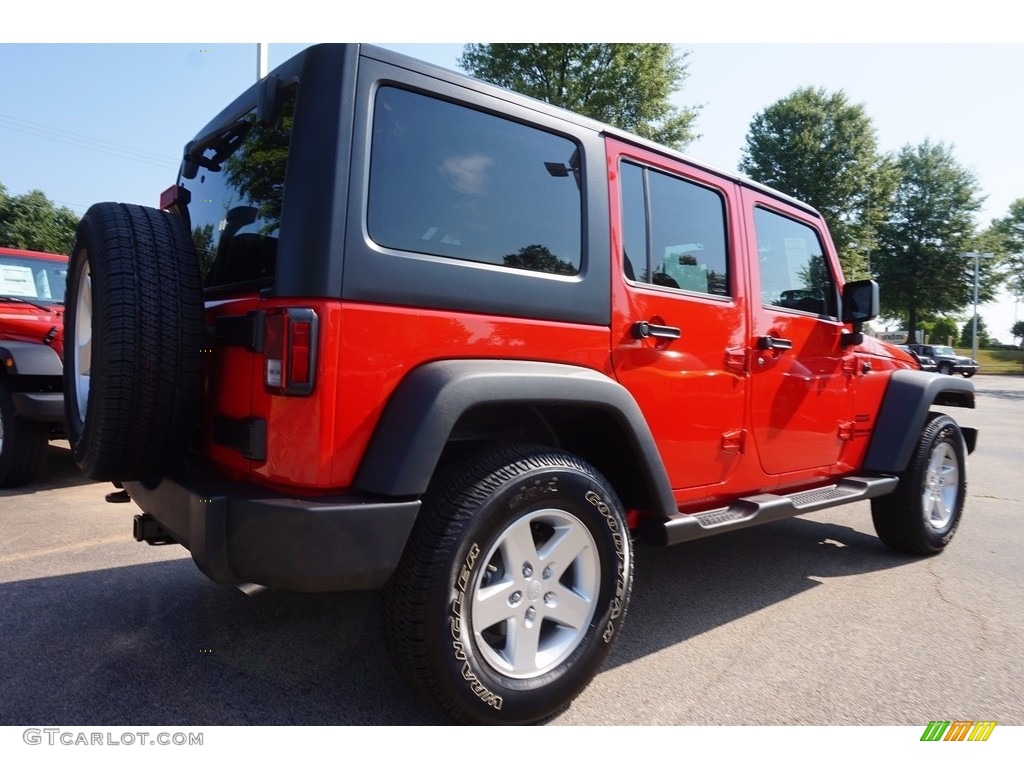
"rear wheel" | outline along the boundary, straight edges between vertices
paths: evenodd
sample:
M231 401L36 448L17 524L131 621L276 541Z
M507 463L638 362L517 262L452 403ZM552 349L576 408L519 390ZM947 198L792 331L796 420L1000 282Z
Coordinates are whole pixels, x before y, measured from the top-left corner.
M878 537L892 548L912 554L925 555L939 553L951 540L960 522L966 491L966 471L964 441L960 429L953 419L943 414L931 413L907 468L901 476L896 491L892 494L872 500L872 517Z
M943 362L938 365L938 372L945 375L953 375L953 365L947 362Z
M631 588L632 560L624 515L614 492L593 468L572 455L542 447L503 446L472 454L446 468L433 482L404 557L386 590L388 638L395 660L416 687L461 723L525 724L546 720L566 707L595 676L622 624Z
M187 227L178 216L136 205L103 203L92 206L80 222L69 266L68 293L66 297L64 386L67 428L74 458L86 476L99 481L156 478L183 456L198 417L201 386L202 302L198 264Z
M16 414L11 394L4 382L0 377L0 488L17 487L31 482L36 476L44 458L47 442L47 426L42 423L23 420Z

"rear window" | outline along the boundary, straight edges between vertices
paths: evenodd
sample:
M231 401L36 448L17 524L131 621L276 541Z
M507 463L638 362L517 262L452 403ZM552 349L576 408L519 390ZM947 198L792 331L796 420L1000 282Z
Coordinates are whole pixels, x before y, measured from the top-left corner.
M393 249L561 275L577 275L581 266L582 223L579 154L576 144L564 137L463 106L393 87L380 88L375 101L368 204L367 232L375 243Z
M296 90L294 86L285 92L280 118L275 125L265 125L258 121L255 109L205 143L195 178L181 180L191 195L188 207L190 227L206 288L259 286L271 283L274 278L286 166L294 113Z

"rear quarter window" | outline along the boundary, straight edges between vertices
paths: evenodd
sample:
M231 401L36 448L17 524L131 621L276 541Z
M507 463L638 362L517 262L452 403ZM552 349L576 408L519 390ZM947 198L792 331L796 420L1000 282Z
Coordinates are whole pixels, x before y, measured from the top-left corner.
M582 222L578 151L573 141L517 122L407 90L389 86L380 88L375 99L368 199L367 228L372 241L387 248L554 274L575 275L580 271L582 256Z

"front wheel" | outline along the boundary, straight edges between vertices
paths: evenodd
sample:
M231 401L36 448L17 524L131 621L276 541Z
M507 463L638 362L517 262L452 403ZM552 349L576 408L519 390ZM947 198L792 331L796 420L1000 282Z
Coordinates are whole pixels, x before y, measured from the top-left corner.
M462 723L525 724L546 720L568 706L596 674L621 628L631 589L632 565L630 542L622 508L613 491L595 469L570 454L542 447L498 446L468 455L445 468L431 485L403 560L385 591L389 642L394 657L414 686Z
M16 487L29 483L37 474L43 460L48 441L46 424L24 420L17 415L11 394L0 377L0 488Z
M872 517L878 537L891 548L911 554L926 555L941 552L952 538L960 522L966 491L966 470L964 440L956 422L945 414L930 413L907 468L901 475L895 493L872 500Z

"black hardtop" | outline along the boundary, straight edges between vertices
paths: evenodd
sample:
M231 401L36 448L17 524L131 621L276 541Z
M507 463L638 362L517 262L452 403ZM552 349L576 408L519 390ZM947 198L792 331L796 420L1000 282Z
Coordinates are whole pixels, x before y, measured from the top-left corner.
M370 44L342 43L315 45L303 50L270 72L267 77L276 78L280 86L286 86L308 75L314 76L321 67L349 66L362 58L372 59L422 75L467 88L514 105L539 112L588 130L668 156L720 177L768 195L820 218L820 213L810 205L734 172L727 171L647 139L570 111L489 83L459 72L428 63L394 51ZM210 137L240 118L258 104L262 84L254 83L204 127L186 147Z

